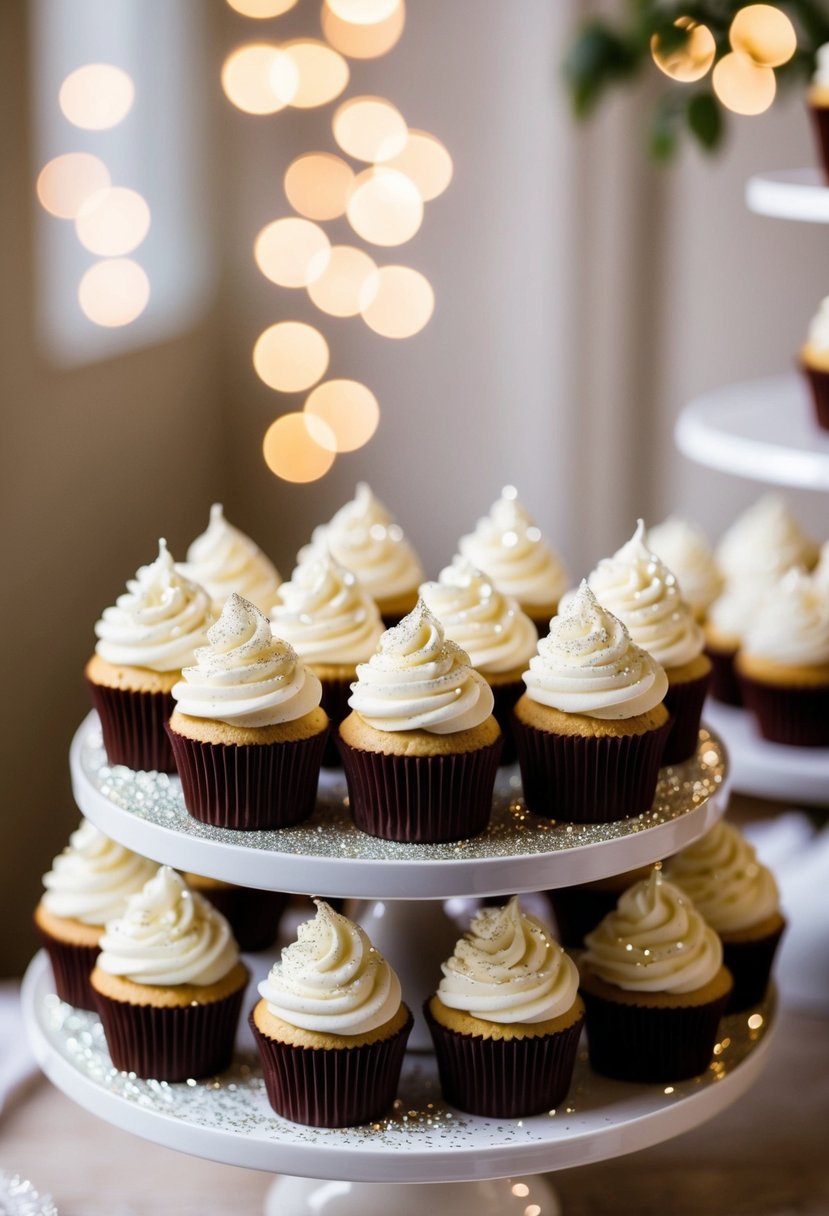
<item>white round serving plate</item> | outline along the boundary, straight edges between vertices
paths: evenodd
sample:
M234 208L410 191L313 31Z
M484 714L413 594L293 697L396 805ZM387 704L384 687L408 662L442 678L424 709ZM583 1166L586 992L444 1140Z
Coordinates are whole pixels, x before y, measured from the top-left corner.
M323 773L317 809L307 823L274 831L244 832L210 827L192 818L185 809L178 776L108 767L96 714L90 713L76 733L69 752L72 786L79 809L105 834L153 860L243 886L338 897L411 900L521 893L582 883L643 866L677 851L703 834L726 812L728 798L727 757L721 740L703 728L696 756L683 764L661 770L654 807L642 815L608 824L570 824L542 819L528 812L520 799L520 781L514 768L499 771L491 823L486 831L472 840L435 845L405 844L380 840L356 829L348 813L343 774Z
M829 191L822 171L816 167L775 171L752 176L747 181L745 192L746 206L754 213L775 218L822 223L829 223Z
M760 737L751 715L744 709L709 700L704 711L706 719L726 743L729 757L729 775L734 789L742 793L761 798L784 801L791 805L829 805L829 748L794 747L770 742Z
M554 1113L517 1120L486 1120L453 1111L441 1100L433 1058L407 1056L396 1110L380 1123L347 1129L308 1128L282 1120L270 1108L255 1055L240 1055L229 1071L212 1080L171 1084L140 1080L112 1068L98 1016L66 1006L55 996L49 960L42 951L32 961L23 982L22 999L26 1027L37 1062L52 1082L79 1105L122 1129L180 1151L234 1165L313 1178L393 1183L457 1182L511 1177L581 1165L641 1149L682 1133L711 1118L742 1095L759 1075L769 1051L774 1023L772 1003L754 1013L755 1027L749 1028L749 1013L726 1017L710 1068L700 1077L671 1086L637 1085L601 1079L580 1057L566 1104Z

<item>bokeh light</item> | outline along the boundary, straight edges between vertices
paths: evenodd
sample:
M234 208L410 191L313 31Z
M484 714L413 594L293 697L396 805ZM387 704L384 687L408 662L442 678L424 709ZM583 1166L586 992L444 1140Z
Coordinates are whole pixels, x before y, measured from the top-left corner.
M265 277L279 286L291 288L305 287L324 272L330 252L330 242L325 232L316 224L306 219L291 217L277 220L269 224L258 234L254 246L254 257L257 265Z
M439 196L448 186L452 178L453 164L449 152L438 138L427 132L411 129L408 133L406 145L398 155L384 162L384 167L396 169L410 178L415 184L424 202L429 201Z
M382 162L400 154L406 145L409 132L401 112L391 102L379 97L359 96L348 100L338 107L333 117L332 128L335 140L342 150L356 159L371 162Z
M79 285L78 298L81 309L88 318L97 325L110 328L124 326L135 320L146 308L150 294L150 284L144 269L130 258L116 258L97 262L85 272Z
M133 105L135 90L132 79L123 69L109 64L95 63L82 66L72 72L64 79L59 92L59 105L67 120L80 128L92 130L105 130L113 127L122 121Z
M121 256L134 250L146 237L151 221L150 208L141 194L134 190L123 187L112 187L95 192L85 200L79 210L75 223L76 233L82 245L93 253L103 257Z
M349 222L356 233L370 243L387 247L401 244L412 238L421 226L423 215L423 202L418 190L410 178L396 170L380 166L365 170L355 177L349 196L346 212Z
M110 172L102 161L93 154L77 152L60 155L49 161L40 172L36 186L38 198L44 209L59 218L74 219L84 203L91 195L110 186L111 182Z
M282 50L292 60L297 72L298 84L290 103L295 108L311 108L325 105L341 94L347 86L350 74L347 62L338 52L322 41L311 39L299 39L283 44Z
M775 6L766 4L753 4L740 9L735 16L729 30L729 40L733 49L745 53L757 64L772 68L781 66L792 58L797 48L797 37L793 24L787 15Z
M661 49L659 36L654 34L651 39L651 55L657 67L673 80L684 83L694 82L705 76L713 64L716 53L716 43L713 35L708 27L697 23L687 17L678 17L673 25L690 31L682 46L666 51Z
M353 171L346 161L332 153L316 152L300 156L291 163L285 174L284 187L287 199L299 214L313 220L329 220L337 218L345 213L349 190L354 177Z
M221 74L222 87L229 100L239 109L247 113L259 115L275 113L291 103L299 87L299 74L294 60L277 47L267 44L252 43L238 48L225 59Z
M283 415L275 420L268 429L263 439L263 455L268 468L277 476L284 480L296 483L304 483L316 480L326 474L335 462L336 439L330 429L323 420L311 414L295 412Z
M325 5L333 14L349 24L370 25L378 23L388 19L394 12L400 4L400 0L325 0Z
M740 115L753 116L764 112L772 105L776 91L776 81L773 69L756 64L749 56L735 50L720 59L714 69L712 81L715 94L726 108Z
M361 315L368 326L377 333L385 337L399 339L410 337L420 331L428 322L433 314L435 298L431 283L419 272L407 266L384 266L377 271L376 291L372 300L368 301L361 310Z
M332 316L345 317L357 315L365 305L371 302L376 288L377 267L372 258L362 250L353 246L340 245L331 247L329 258L322 274L308 285L308 295L320 310Z
M397 44L405 27L405 7L403 0L399 0L397 7L387 19L370 25L353 24L343 20L331 11L327 4L322 7L321 23L324 36L333 47L351 59L370 59L384 55Z
M318 417L330 428L334 442L334 450L339 453L354 451L365 445L376 431L380 416L379 403L369 388L356 380L340 379L324 382L316 387L307 399L304 408L306 414Z
M227 0L228 5L243 16L255 19L266 19L279 16L293 8L298 0Z
M302 322L286 321L274 324L264 331L257 340L253 352L253 365L259 377L271 388L281 392L296 392L311 388L324 374L329 364L329 348L322 334L312 326Z

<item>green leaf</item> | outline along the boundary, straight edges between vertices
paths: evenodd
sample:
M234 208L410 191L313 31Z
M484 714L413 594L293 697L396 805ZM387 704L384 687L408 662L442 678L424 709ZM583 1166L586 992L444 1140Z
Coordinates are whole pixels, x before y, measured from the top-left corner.
M597 22L584 27L574 42L564 62L564 73L570 92L576 114L580 117L587 115L596 105L607 85L620 78L632 74L638 64L624 40L602 24Z
M693 95L688 102L686 111L688 124L692 132L700 144L708 151L714 150L721 141L724 129L723 116L719 104L710 92L698 92Z

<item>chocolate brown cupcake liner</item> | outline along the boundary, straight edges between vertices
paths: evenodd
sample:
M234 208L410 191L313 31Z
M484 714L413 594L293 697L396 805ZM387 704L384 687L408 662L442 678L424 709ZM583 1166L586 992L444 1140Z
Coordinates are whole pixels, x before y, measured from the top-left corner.
M244 990L242 986L238 991L213 1002L172 1007L131 1004L115 1000L94 990L96 1007L100 1016L110 1056L116 1070L135 1073L138 1077L173 1082L212 1076L225 1070L231 1063Z
M739 672L744 706L754 717L760 734L768 741L799 747L829 747L829 687L786 687L768 684L753 679Z
M665 742L671 725L670 718L661 727L636 735L597 737L557 735L539 730L515 718L514 726L525 804L537 815L568 822L612 822L647 811L653 803Z
M351 693L352 678L330 679L321 679L322 690L321 707L326 713L330 722L330 731L322 758L322 766L328 768L340 768L341 758L336 742L336 731L338 726L351 711L348 701Z
M502 744L501 735L493 743L470 752L424 756L389 755L353 748L338 735L338 741L347 783L351 815L357 827L371 836L402 842L433 843L466 839L481 833L488 824L491 811L494 785Z
M428 1000L424 1006L424 1015L434 1043L442 1094L449 1104L465 1112L488 1118L518 1118L550 1111L559 1105L570 1088L584 1018L557 1033L509 1039L490 1039L458 1032L442 1025L432 1016Z
M502 732L504 742L499 763L505 765L513 763L517 758L517 753L513 730L513 710L516 703L525 690L525 685L521 679L512 683L492 686L494 700L493 715L498 722Z
M711 673L707 672L700 678L670 685L664 701L665 706L672 718L672 725L666 741L661 762L663 766L682 763L696 754L699 738L699 731L703 707L711 680Z
M245 831L275 829L292 825L307 819L315 808L321 759L328 731L301 740L270 744L232 745L205 743L180 735L167 727L181 783L186 810L196 819L214 826Z
M825 182L829 185L829 107L821 106L809 106L822 169Z
M99 945L87 946L61 941L44 932L40 927L36 926L38 936L49 957L55 982L55 991L60 999L75 1007L92 1011L96 1010L95 997L89 981L90 976L100 952Z
M740 685L734 666L735 653L714 650L706 648L705 653L711 662L712 668L708 693L711 697L721 703L741 707L743 703Z
M813 407L814 415L820 429L829 430L829 372L814 368L806 364L802 364L802 369L806 377L810 390Z
M175 772L176 765L166 732L166 725L175 708L175 702L169 693L110 688L87 679L86 683L101 723L104 745L110 765L124 765L135 770Z
M583 947L585 936L595 928L608 912L615 910L620 892L605 890L586 889L582 885L549 890L545 893L554 913L557 930L556 938L567 949L579 949Z
M249 1021L259 1052L269 1104L277 1114L293 1122L315 1127L346 1127L371 1122L386 1115L395 1101L408 1037L413 1025L411 1013L401 1029L388 1038L351 1047L326 1049L297 1046L271 1039L258 1030L251 1012Z
M280 919L291 897L286 893L238 887L197 887L198 890L229 922L239 948L244 952L257 952L269 949L276 941Z
M777 949L786 926L782 923L778 931L753 941L723 942L723 963L732 973L734 985L727 1007L727 1013L741 1012L761 1002L766 994Z

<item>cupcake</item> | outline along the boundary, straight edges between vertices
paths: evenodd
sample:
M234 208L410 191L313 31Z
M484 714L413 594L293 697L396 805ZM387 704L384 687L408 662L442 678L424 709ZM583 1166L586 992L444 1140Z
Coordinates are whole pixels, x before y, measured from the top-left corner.
M785 926L780 910L778 889L773 875L757 858L756 851L733 825L721 821L700 838L664 863L665 876L685 892L708 924L717 931L723 945L724 963L732 974L734 986L728 1007L729 1012L741 1011L760 1002L766 993L775 953Z
M761 735L769 741L797 746L829 747L829 597L805 572L795 569L788 572L762 602L746 634L735 664L745 706L753 715Z
M556 613L559 601L568 584L567 572L561 560L549 545L518 498L514 486L506 486L486 517L478 520L473 533L461 537L458 544L459 551L473 566L486 574L501 593L515 599L540 631L545 633L551 617Z
M280 919L288 904L290 897L287 893L243 887L217 879L188 872L183 875L188 887L208 900L228 921L239 948L244 952L258 952L270 949L276 941Z
M822 300L819 310L809 325L808 338L800 353L800 363L808 383L817 423L822 429L829 430L829 296ZM827 138L829 138L829 108L827 108Z
M167 728L182 786L185 805L192 817L215 826L248 830L278 828L299 822L313 813L322 754L328 733L328 719L320 707L321 683L300 661L290 645L273 636L268 619L252 604L233 592L207 636L208 645L197 650L195 666L184 668L182 680L171 689L177 706Z
M581 992L585 1002L590 1063L594 1071L616 1079L643 1083L680 1081L704 1072L711 1060L719 1024L731 994L732 977L722 963L722 942L681 889L664 879L656 867L648 879L635 884L622 895L617 906L585 940L585 951L580 960Z
M816 54L815 69L807 96L807 104L813 121L821 167L825 178L829 184L829 42L818 48Z
M50 958L58 997L72 1005L93 1011L95 1006L89 978L99 952L99 944L106 922L120 915L125 908L128 896L142 889L145 883L157 870L157 865L109 839L86 819L70 836L68 845L53 861L52 868L43 878L45 891L33 914L38 935Z
M222 503L211 506L208 528L187 548L186 561L178 566L184 575L205 588L213 602L214 615L218 616L227 598L235 592L252 602L263 612L267 613L274 601L281 579L275 566L250 538L224 518Z
M705 650L712 664L709 692L712 698L722 703L735 706L742 706L742 694L735 668L735 659L745 632L768 588L766 584L745 583L735 582L727 586L711 606L704 628Z
M420 590L421 599L440 621L446 637L457 644L466 652L473 667L483 675L493 692L495 717L501 727L505 740L500 762L508 763L516 759L511 723L513 706L524 690L522 675L536 648L538 637L537 629L515 600L499 592L489 578L476 569L462 556L457 556L450 566L441 571L437 581L422 583Z
M541 639L524 678L527 691L515 705L514 727L525 802L538 815L575 822L607 822L642 813L652 805L670 719L663 701L669 682L660 664L632 641L624 625L599 603L585 580L563 611L550 622L550 634Z
M140 892L129 897L125 914L108 923L100 943L101 951L90 981L114 1068L166 1082L211 1076L225 1069L231 1061L241 1004L249 976L241 961L228 923L204 898L189 890L180 875L164 865Z
M820 593L829 597L829 541L826 541L821 548L818 561L811 575L813 583Z
M362 482L357 485L354 499L339 509L328 523L314 528L310 543L302 548L297 555L298 565L330 554L340 565L353 572L363 587L374 598L386 626L392 626L413 609L417 599L417 589L424 577L420 561L390 512L373 494L369 486Z
M350 808L355 824L368 834L396 841L433 842L464 839L476 835L487 826L491 810L495 776L502 745L501 731L492 713L494 695L483 677L470 666L468 657L458 645L445 639L441 624L421 601L398 626L383 633L377 651L367 663L359 664L350 702L353 712L340 724L338 740L348 787Z
M322 705L334 730L349 713L348 698L357 673L357 664L368 660L376 649L384 628L377 605L354 575L327 554L297 566L289 582L282 584L270 613L274 633L292 646L303 662L319 678L322 688ZM323 758L323 765L336 766L341 762L332 737Z
M114 606L106 608L94 629L99 642L83 673L100 719L105 750L110 764L122 764L137 770L175 771L175 765L164 728L175 706L170 691L180 678L182 667L192 662L195 648L204 644L212 617L208 593L178 572L163 538L155 562L140 568Z
M669 683L664 705L673 719L662 758L662 764L681 763L696 753L702 709L710 680L711 663L703 651L703 634L681 592L675 576L646 545L644 522L640 519L633 537L610 558L603 559L588 577L588 582L600 603L624 623L633 642L649 653L664 669Z
M558 937L565 949L579 949L583 947L585 936L598 925L605 915L616 907L619 897L627 888L650 874L651 866L644 866L636 869L585 883L549 890L545 892L554 914Z
M707 538L700 528L678 516L670 516L661 523L649 528L645 542L649 550L655 553L676 578L682 598L690 607L698 623L703 623L711 605L722 590L723 578Z
M474 916L469 930L457 944L452 957L442 965L443 976L436 994L426 1002L425 1015L434 1042L443 1098L463 1111L490 1118L516 1118L550 1111L563 1100L570 1086L585 1009L578 993L578 969L538 918L523 912L515 896L505 907L484 907Z
M262 1064L267 1095L273 1109L285 1119L312 1126L338 1127L362 1124L385 1116L395 1100L406 1044L414 1019L402 1000L399 979L381 954L371 944L363 929L335 911L325 901L316 900L317 916L299 926L297 940L282 951L281 958L259 986L260 999L251 1013L250 1022Z

